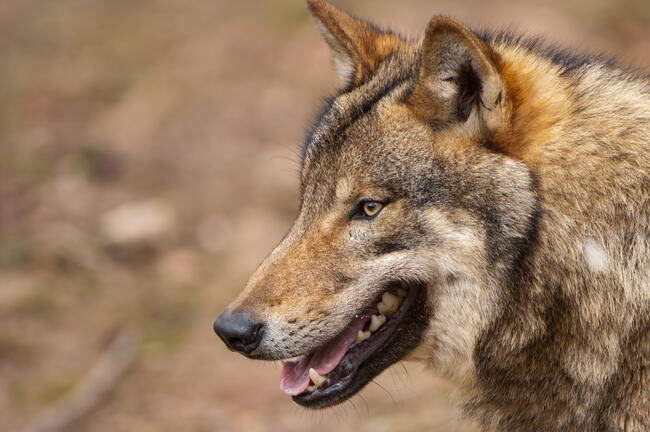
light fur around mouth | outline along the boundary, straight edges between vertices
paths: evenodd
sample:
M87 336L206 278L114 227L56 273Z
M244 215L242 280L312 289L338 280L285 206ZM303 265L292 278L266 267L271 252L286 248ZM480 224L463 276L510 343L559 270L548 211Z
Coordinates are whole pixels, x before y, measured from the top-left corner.
M338 403L346 399L364 386L366 382L358 383L357 375L365 369L373 369L372 376L374 376L393 362L380 361L374 366L376 356L382 356L399 335L397 329L408 326L409 310L413 308L418 294L422 287L418 284L411 285L403 282L397 282L390 285L375 302L365 308L359 313L355 315L355 319L364 319L365 323L336 366L329 372L325 374L320 374L312 368L309 369L309 384L305 390L299 394L292 396L295 402L309 408L320 408ZM319 348L306 355L312 355ZM379 365L386 362L386 366Z

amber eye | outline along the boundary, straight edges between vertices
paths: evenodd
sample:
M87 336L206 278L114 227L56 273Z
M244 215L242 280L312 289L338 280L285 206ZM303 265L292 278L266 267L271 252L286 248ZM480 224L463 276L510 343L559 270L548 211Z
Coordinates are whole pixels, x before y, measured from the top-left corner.
M384 205L383 203L375 201L367 201L363 203L362 210L365 216L369 217L373 217L375 216L380 212Z

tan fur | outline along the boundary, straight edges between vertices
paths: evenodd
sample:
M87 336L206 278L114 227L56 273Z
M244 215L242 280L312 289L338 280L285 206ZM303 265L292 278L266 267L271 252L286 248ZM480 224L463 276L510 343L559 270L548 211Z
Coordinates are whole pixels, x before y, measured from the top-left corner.
M284 358L311 352L341 332L360 308L374 300L388 282L397 280L426 284L427 327L420 332L418 344L401 353L456 381L466 394L466 409L488 430L557 430L646 431L650 429L650 90L647 78L597 61L571 66L555 60L537 47L497 37L479 38L462 24L446 18L433 18L422 39L412 43L343 14L321 0L309 0L309 5L343 69L348 88L335 97L307 140L301 173L302 208L289 233L255 273L230 310L245 310L264 322L268 331L254 354L264 358ZM378 218L356 221L350 214L363 198L387 202Z
M317 24L323 35L333 51L336 69L340 77L345 80L349 80L358 83L372 75L379 65L387 56L403 47L404 43L401 39L391 33L385 34L372 26L355 19L339 11L327 3L315 1L307 1L312 12L317 19Z

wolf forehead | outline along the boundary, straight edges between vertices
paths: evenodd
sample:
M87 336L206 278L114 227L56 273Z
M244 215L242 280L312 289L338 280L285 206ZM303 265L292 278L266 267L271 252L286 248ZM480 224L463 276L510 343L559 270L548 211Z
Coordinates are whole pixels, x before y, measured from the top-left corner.
M344 88L336 95L326 100L303 143L301 151L301 163L303 174L325 154L330 155L340 153L343 146L351 144L360 147L366 147L370 143L365 140L355 140L348 142L350 128L358 122L366 118L380 102L388 98L393 98L393 102L406 102L416 84L417 80L420 58L418 51L414 49L407 49L397 47L395 52L382 63L371 78L357 86Z

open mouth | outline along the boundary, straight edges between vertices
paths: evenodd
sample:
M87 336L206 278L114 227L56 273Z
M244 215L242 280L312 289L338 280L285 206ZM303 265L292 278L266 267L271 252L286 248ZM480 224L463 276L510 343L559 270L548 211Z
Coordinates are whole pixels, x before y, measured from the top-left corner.
M400 359L418 344L426 325L426 310L423 285L417 284L406 284L397 282L389 285L377 301L361 310L341 333L329 342L310 353L284 363L281 380L281 390L291 396L296 403L309 408L322 408L342 402L357 392L382 371Z

